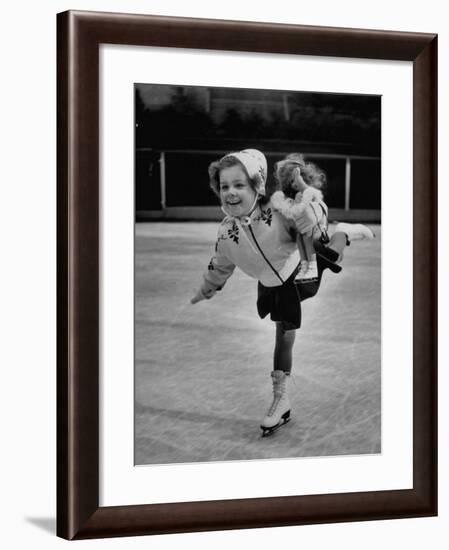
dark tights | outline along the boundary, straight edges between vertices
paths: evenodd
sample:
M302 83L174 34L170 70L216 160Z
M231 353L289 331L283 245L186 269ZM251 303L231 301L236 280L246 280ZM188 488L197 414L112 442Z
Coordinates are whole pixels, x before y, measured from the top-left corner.
M282 324L278 322L276 325L276 336L273 363L273 370L281 370L287 373L290 373L292 368L292 350L296 334L296 330L290 330L286 331L282 328Z

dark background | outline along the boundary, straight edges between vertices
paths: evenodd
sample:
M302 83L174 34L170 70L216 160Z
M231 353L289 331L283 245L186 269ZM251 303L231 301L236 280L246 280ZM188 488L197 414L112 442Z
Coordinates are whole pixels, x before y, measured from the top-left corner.
M274 162L293 152L302 152L307 159L317 163L326 172L328 181L325 191L325 199L333 215L341 219L380 221L381 197L381 102L379 96L223 88L142 84L135 84L135 195L136 219L160 218L215 219L219 214L216 197L209 188L207 169L209 163L228 152L248 148L257 148L265 153L269 166L268 187L273 181L271 175ZM347 192L345 181L350 177L350 187ZM165 187L165 198L160 190ZM346 174L350 164L350 176Z

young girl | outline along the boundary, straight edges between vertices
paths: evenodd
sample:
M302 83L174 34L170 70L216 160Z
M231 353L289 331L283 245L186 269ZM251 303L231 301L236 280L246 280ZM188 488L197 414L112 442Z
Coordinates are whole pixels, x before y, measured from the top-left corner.
M273 400L261 424L263 435L268 435L290 419L290 405L286 390L287 378L292 368L292 349L295 338L295 330L301 326L301 301L317 292L324 268L336 266L329 258L338 259L348 242L346 233L338 231L334 233L327 248L323 247L317 257L318 269L318 278L314 289L306 294L293 282L299 267L299 257L296 241L296 232L309 233L319 223L325 223L325 215L321 206L316 202L311 202L294 223L274 209L272 204L265 196L267 165L265 157L260 151L248 149L235 153L231 153L209 166L210 186L220 199L225 218L219 226L215 252L204 275L202 285L191 300L192 304L211 298L222 288L237 266L249 276L259 281L257 307L260 317L264 318L269 313L276 326L272 377L273 391Z
M325 182L325 174L312 163L305 163L303 156L299 154L293 154L275 164L275 178L280 189L273 193L271 201L275 209L294 222L300 219L304 211L311 202L319 202L327 218L327 208L323 201L323 196L320 190ZM297 283L309 283L318 279L318 268L314 240L320 240L324 245L329 242L326 225L317 223L314 228L307 233L297 232L297 243L300 256L300 268L295 278Z

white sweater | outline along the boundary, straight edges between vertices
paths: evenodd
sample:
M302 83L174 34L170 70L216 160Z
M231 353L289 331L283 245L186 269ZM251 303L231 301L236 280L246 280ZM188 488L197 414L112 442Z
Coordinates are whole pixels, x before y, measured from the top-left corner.
M250 218L241 220L237 218L226 217L219 226L215 253L210 262L207 271L204 276L202 291L210 296L212 292L221 288L233 272L236 266L248 275L268 287L279 286L292 274L299 262L299 256L296 243L294 223L273 209L272 203L257 207Z

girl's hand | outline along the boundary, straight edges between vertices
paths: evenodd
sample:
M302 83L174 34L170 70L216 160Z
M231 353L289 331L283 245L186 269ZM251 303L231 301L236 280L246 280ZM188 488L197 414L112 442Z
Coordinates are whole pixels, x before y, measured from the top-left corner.
M191 299L190 302L191 304L195 304L205 299L205 297L200 288L196 293Z
M191 299L190 302L191 304L195 304L203 300L212 298L216 292L215 290L211 289L208 291L203 291L203 289L199 289L196 293Z

